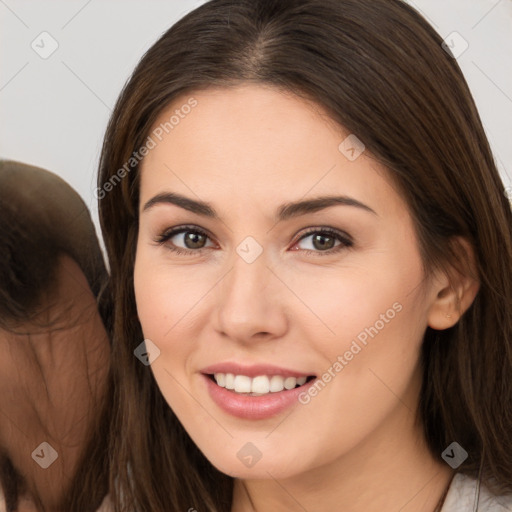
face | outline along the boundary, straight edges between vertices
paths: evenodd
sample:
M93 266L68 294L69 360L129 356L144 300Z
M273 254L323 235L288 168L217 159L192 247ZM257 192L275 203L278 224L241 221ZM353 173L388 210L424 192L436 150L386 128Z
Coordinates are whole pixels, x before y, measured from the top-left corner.
M245 85L227 89L210 89L176 99L154 124L149 151L142 163L140 186L140 223L134 276L137 308L144 335L160 350L150 367L163 396L201 451L222 472L241 478L286 478L328 465L364 446L379 445L390 432L398 433L409 424L403 417L416 406L420 381L419 352L434 294L424 275L412 219L405 204L383 168L358 145L346 130L334 123L320 107L290 94L260 85Z

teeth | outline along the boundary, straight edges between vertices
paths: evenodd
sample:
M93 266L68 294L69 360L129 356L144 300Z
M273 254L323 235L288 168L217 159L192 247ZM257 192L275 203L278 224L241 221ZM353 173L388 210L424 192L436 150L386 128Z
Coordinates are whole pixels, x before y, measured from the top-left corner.
M214 378L218 386L243 394L261 395L283 391L284 389L289 390L302 385L306 382L307 378L303 377L296 378L294 377L284 377L276 375L270 377L263 375L253 378L243 375L226 374L220 373L215 373Z
M284 380L284 387L289 390L295 388L295 387L297 383L297 379L293 377L289 377Z
M225 385L226 389L234 389L234 382L235 376L232 374L228 374L230 373L226 374L225 375ZM217 378L218 375L224 375L222 374L215 374L215 378ZM219 386L223 386L222 385L217 382Z
M251 392L251 387L252 379L246 376L242 375L236 375L234 381L234 388L235 392L240 393L247 393Z
M251 392L255 393L264 394L269 393L270 389L270 384L269 380L267 376L259 376L252 379L251 388ZM239 391L235 389L235 391Z
M217 382L217 384L221 387L226 387L227 376L224 374L215 374L215 378Z
M283 390L284 388L284 378L280 376L272 376L270 380L270 391L273 392L278 392Z

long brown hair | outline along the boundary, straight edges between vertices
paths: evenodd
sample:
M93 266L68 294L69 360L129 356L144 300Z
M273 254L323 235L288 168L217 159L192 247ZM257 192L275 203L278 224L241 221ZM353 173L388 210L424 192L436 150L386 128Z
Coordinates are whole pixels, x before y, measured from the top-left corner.
M98 181L100 219L110 263L114 311L113 369L117 385L112 436L113 471L110 484L121 492L127 505L137 505L137 510L157 512L191 509L229 512L231 504L233 479L218 472L195 446L159 392L151 373L132 354L143 339L134 296L133 275L138 225L139 180L138 161L132 155L143 146L158 115L175 97L211 86L229 87L247 81L276 86L317 102L341 125L362 140L368 153L388 168L411 211L427 276L435 268L453 266L468 275L470 268L457 249L456 236L465 238L474 251L480 289L474 302L454 327L440 332L427 328L421 355L424 373L418 416L433 456L439 460L444 449L455 439L470 455L457 471L474 476L482 465L482 481L498 493L512 491L512 213L473 99L456 59L442 48L442 39L418 12L400 0L213 0L192 11L169 29L145 54L118 99L104 139ZM120 496L115 494L116 511L122 510Z

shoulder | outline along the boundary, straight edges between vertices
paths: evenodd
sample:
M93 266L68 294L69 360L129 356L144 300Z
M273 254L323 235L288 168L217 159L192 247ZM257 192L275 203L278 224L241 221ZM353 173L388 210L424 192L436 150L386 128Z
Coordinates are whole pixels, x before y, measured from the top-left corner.
M479 486L476 479L458 472L453 478L444 502L441 512L472 512L477 509L480 512L512 512L512 494L500 496L494 495L483 484Z

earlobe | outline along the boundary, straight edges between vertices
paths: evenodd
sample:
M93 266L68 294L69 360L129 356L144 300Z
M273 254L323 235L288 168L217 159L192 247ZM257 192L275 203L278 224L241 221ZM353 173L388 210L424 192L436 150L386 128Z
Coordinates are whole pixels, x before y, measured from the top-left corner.
M452 327L457 323L473 302L478 292L480 284L476 276L478 275L474 252L470 245L465 239L458 237L454 242L457 246L457 251L462 253L459 262L465 262L464 268L460 269L451 266L448 272L442 272L442 276L433 292L435 296L428 313L428 326L436 330L443 330ZM465 273L460 273L462 269Z

